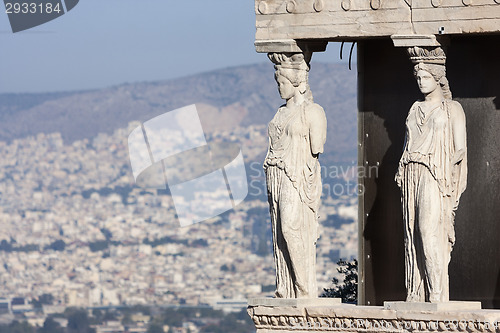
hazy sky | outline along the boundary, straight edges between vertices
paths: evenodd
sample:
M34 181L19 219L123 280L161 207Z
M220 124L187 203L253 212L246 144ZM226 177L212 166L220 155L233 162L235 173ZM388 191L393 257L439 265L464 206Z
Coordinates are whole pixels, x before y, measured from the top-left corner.
M255 29L254 0L197 0L183 1L161 0L81 0L72 11L50 22L23 32L12 33L3 5L0 15L0 92L41 92L99 88L129 82L163 80L226 67L269 61L265 55L256 53L253 45ZM314 55L313 61L334 62L339 61L338 44L330 43L326 53Z

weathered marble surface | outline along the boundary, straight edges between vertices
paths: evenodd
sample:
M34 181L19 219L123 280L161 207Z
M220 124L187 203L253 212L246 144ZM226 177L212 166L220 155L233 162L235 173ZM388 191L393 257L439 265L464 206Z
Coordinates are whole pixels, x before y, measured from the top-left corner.
M335 306L341 304L341 299L339 298L281 298L257 298L248 300L248 305L252 307L264 306L269 307L294 307L301 308L309 306Z
M287 102L278 109L268 128L269 138L269 149L264 163L272 227L274 260L276 267L276 289L275 296L279 298L315 298L319 295L316 280L316 242L318 238L318 212L322 190L320 165L318 159L319 154L323 153L323 149L326 139L326 116L322 107L314 103L308 81L309 61L312 55L309 51L302 53L270 53L269 58L275 65L275 75L280 95Z
M453 100L446 75L445 54L441 47L423 47L415 46L407 50L414 65L414 74L424 98L415 102L408 113L406 124L406 135L405 144L395 179L401 190L401 199L403 215L405 246L405 271L407 295L406 300L410 302L449 302L449 281L448 268L455 239L454 222L455 212L458 207L460 197L466 187L467 179L467 152L465 114L460 104Z
M406 310L415 311L468 311L481 310L481 302L473 301L453 301L436 303L422 302L407 302L398 301L394 302L384 302L384 309L390 310L403 311L408 311Z
M260 306L248 308L248 313L256 325L257 333L326 332L388 332L392 333L415 332L500 332L500 310L450 311L403 311L387 310L382 307L359 306L343 305L327 307L321 306L308 306L303 308L289 307L270 307Z
M394 34L466 34L496 32L500 32L500 0L343 0L338 1L328 0L288 1L274 0L255 0L256 24L256 41L267 41L287 39L313 39L346 40L346 38L355 38L390 36Z

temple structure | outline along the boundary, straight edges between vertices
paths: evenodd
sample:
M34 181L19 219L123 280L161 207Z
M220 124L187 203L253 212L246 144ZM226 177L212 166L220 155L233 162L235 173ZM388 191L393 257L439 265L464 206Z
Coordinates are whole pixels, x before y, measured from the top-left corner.
M301 332L294 325L305 331L377 331L371 324L392 323L394 329L380 329L384 331L500 331L498 323L493 329L485 324L500 319L500 311L469 309L451 306L425 309L417 308L391 308L388 302L406 300L404 228L399 187L394 180L404 144L408 111L415 101L422 98L413 74L413 65L406 50L413 47L440 48L446 50L446 73L454 100L461 104L466 116L468 170L467 189L460 198L460 206L455 215L455 241L449 267L449 300L481 302L483 309L500 309L500 163L500 0L256 0L256 51L263 53L313 53L325 51L328 42L356 42L358 77L358 165L362 167L379 166L377 177L358 179L366 190L359 198L359 306L319 307L277 307L249 306L249 312L256 323L259 332ZM448 325L454 318L477 319L475 323ZM323 325L321 330L313 327L314 323ZM351 325L359 320L357 328Z

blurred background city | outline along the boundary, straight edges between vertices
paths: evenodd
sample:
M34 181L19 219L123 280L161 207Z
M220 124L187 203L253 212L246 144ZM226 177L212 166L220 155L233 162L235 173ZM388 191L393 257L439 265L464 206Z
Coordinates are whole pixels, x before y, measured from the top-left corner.
M253 3L218 0L212 2L192 1L188 4L154 1L112 0L104 2L86 0L62 17L33 29L12 34L6 15L0 14L0 204L0 332L253 332L254 328L245 312L247 298L272 296L274 289L274 271L269 215L262 163L267 149L267 125L282 102L277 92L272 63L262 54L256 54L253 46L254 20ZM249 194L243 203L222 215L188 227L180 228L169 190L145 190L135 185L128 156L127 136L138 124L161 114L191 104L196 104L207 140L238 143L244 156ZM319 294L337 274L337 260L357 257L357 155L356 68L349 70L348 59L340 60L338 45L332 44L324 55L313 56L309 80L315 101L325 109L328 120L328 136L325 152L320 158L324 188L320 216L321 231L317 249Z

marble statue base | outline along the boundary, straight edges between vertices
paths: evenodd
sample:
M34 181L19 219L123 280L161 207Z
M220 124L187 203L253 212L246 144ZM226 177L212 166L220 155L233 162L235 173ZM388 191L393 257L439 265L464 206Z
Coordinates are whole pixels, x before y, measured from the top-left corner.
M481 302L459 301L453 301L436 303L422 302L410 302L396 301L394 302L384 302L384 309L389 310L402 311L466 311L481 310Z
M254 307L258 306L277 307L294 307L298 308L318 306L333 306L341 304L341 298L301 298L297 299L275 298L256 298L248 300L248 305Z

